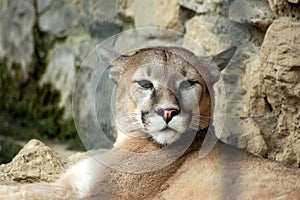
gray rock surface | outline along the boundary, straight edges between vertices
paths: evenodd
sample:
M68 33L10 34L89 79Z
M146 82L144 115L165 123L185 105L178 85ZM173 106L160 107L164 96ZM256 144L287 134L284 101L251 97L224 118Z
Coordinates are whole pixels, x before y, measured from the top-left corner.
M57 37L64 37L70 34L71 34L74 29L75 26L78 25L79 21L79 14L78 16L79 11L78 7L74 4L67 3L67 1L63 1L59 0L60 1L52 1L50 5L45 6L40 4L41 6L46 7L44 11L45 12L42 12L39 18L38 24L41 31L48 32L56 36Z
M46 83L51 83L57 91L58 90L62 94L59 105L61 107L65 107L69 104L70 106L70 101L69 101L71 96L72 86L73 85L76 72L75 67L75 56L72 47L64 44L56 44L53 49L49 52L49 56L48 58L49 62L46 71L41 80L40 84L42 85Z
M180 5L184 7L194 11L199 14L204 14L209 12L213 12L216 10L217 6L218 5L222 3L222 0L179 0Z
M44 11L50 7L53 1L54 0L37 0L37 12L40 13L44 12Z
M83 27L89 32L92 37L101 38L99 39L103 40L112 35L116 34L120 32L123 26L122 21L118 17L119 12L122 12L122 10L119 10L118 3L119 0L109 0L111 1L103 0L92 0L90 1L83 1L80 8L82 13L81 22L83 23Z
M35 12L33 0L15 1L16 0L9 1L1 0L0 3L1 4L0 9L0 59L6 58L8 63L8 67L13 76L16 76L16 69L13 68L14 63L20 66L23 74L22 82L26 81L28 77L28 73L30 66L32 62L32 58L34 49L33 32L33 28L35 21Z
M267 1L255 0L235 0L230 6L228 15L229 19L240 23L250 24L254 26L256 26L264 30L266 30L276 16L270 9L269 5Z
M48 62L46 70L39 84L42 85L49 83L53 85L53 87L61 93L61 97L60 99L59 106L65 108L65 116L68 117L72 116L71 100L73 88L76 76L76 71L80 66L81 62L96 45L98 40L93 39L87 34L83 34L70 35L64 43L58 43L54 45L53 49L50 50L48 56ZM98 61L96 61L90 65L96 66Z

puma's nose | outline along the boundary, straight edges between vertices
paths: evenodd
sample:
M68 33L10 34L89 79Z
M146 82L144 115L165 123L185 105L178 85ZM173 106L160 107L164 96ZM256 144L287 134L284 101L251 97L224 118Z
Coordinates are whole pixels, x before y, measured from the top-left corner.
M175 116L179 114L179 110L172 108L170 109L160 109L155 112L162 117L163 117L164 121L168 124L172 119Z

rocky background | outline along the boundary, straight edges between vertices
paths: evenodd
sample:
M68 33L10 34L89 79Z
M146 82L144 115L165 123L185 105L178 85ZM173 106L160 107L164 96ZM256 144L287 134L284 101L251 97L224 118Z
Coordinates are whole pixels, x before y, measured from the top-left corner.
M79 142L72 118L72 91L78 70L86 56L101 42L112 35L135 28L156 27L171 29L181 33L174 36L160 31L145 31L145 34L138 34L133 31L115 38L109 45L124 52L127 46L133 44L137 46L179 44L199 54L207 53L214 54L234 44L238 46L238 50L234 58L223 74L227 97L227 116L223 133L219 137L224 141L240 148L245 148L252 153L290 165L300 167L300 0L294 0L109 0L91 0L87 1L75 0L0 0L0 131L0 162L8 162L20 148L12 149L11 144L20 144L16 140L28 141L31 137L43 140L55 139ZM85 63L87 67L81 78L82 82L77 83L83 92L74 98L77 106L75 110L79 120L77 126L78 130L88 133L96 122L95 117L86 106L91 95L89 82L98 61L96 57L91 63ZM106 132L111 132L110 113L108 112L106 118L101 124ZM57 164L59 170L65 167L61 164ZM110 86L103 84L102 89ZM94 143L90 148L97 147ZM202 46L201 50L197 45Z

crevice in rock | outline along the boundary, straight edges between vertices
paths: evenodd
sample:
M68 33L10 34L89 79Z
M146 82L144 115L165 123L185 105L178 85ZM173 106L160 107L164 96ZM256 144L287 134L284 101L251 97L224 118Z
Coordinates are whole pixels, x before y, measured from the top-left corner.
M196 12L192 10L182 6L180 6L179 11L179 18L183 24L187 21L194 17L196 14Z
M271 113L273 113L273 109L274 110L271 104L268 100L267 95L265 98L264 96L265 106L266 104L266 109Z

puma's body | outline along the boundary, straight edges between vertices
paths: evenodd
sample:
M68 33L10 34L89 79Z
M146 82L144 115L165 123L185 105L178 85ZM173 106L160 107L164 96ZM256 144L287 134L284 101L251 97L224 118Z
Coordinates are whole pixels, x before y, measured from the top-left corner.
M243 151L238 150L220 142L219 142L209 154L206 158L200 159L197 151L189 155L185 161L171 178L167 182L163 184L162 188L168 188L157 194L154 199L170 199L177 200L188 199L192 200L205 199L279 199L295 200L300 198L300 174L299 169L287 168L278 163L269 161L252 155Z
M199 159L198 150L191 151L171 165L161 170L154 172L142 174L127 173L115 171L105 167L93 158L88 158L82 161L68 171L61 179L54 183L41 183L19 186L16 188L1 188L0 195L1 199L43 199L47 200L64 199L84 199L88 200L101 199L146 199L165 200L172 199L176 200L189 199L193 200L204 199L282 199L295 200L299 199L300 191L300 178L299 169L285 167L278 163L266 160L252 155L219 142L206 158ZM154 148L150 141L144 141L138 150L146 151ZM85 181L89 175L95 180L93 181ZM75 189L74 184L75 181L80 183Z
M199 158L199 149L211 122L214 101L209 94L213 95L212 86L219 78L219 71L225 67L233 55L235 48L231 48L213 57L198 57L183 48L171 47L160 47L144 49L131 56L121 56L105 48L99 47L100 57L113 66L110 70L110 76L118 85L116 93L116 118L119 134L113 149L105 151L98 151L70 168L60 179L53 183L38 183L14 187L6 186L0 186L0 199L147 199L297 199L300 195L300 169L282 167L280 164L257 157L219 142L205 158Z

